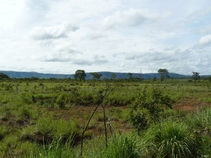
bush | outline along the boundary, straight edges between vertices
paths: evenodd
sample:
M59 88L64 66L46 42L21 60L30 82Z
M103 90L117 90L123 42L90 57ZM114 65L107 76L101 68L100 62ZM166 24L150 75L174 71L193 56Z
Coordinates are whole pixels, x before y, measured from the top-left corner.
M152 123L159 121L160 116L161 112L163 112L166 107L171 108L171 103L173 103L173 100L167 95L165 95L158 89L153 88L148 90L145 88L141 93L139 97L132 103L132 105L128 118L129 120L138 130L139 131L143 129L145 129Z

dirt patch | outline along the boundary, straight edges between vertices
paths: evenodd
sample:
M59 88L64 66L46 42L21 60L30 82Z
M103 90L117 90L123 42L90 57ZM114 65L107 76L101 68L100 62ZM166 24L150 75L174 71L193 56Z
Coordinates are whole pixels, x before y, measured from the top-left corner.
M197 99L193 98L182 98L181 100L173 105L173 108L177 110L190 111L196 111L202 108L207 107L211 107L211 103L201 102L203 101L198 101Z

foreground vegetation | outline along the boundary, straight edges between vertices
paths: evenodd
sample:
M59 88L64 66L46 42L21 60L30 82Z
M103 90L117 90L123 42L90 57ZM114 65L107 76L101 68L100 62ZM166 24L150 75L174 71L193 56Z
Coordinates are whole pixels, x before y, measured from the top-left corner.
M50 79L5 79L0 81L0 157L27 157L48 158L59 157L63 158L72 157L121 158L140 158L155 157L159 158L194 157L211 157L211 111L210 82L207 80L202 80L197 83L181 79L171 79L163 81L149 80L116 80L94 81L78 81L67 79L60 80Z

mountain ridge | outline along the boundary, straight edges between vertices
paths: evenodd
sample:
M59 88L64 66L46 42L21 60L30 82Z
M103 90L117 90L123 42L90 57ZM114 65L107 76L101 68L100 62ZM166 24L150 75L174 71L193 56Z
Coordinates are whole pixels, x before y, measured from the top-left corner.
M12 71L6 71L0 70L0 72L5 74L9 76L11 78L33 78L31 77L38 78L48 79L51 78L62 79L69 78L73 79L74 78L74 74L54 74L48 73L30 72ZM101 80L102 79L111 79L112 74L115 74L115 78L118 79L120 79L129 78L128 73L120 72L119 72L102 71L98 72L96 72L102 74ZM149 79L158 78L160 77L159 73L142 73L144 74L138 73L132 73L132 77L135 78ZM190 78L193 76L189 75L185 75L174 73L169 73L169 76L172 78ZM93 72L87 72L86 75L86 79L91 79L93 78L91 74ZM204 76L210 76L208 75L201 75Z

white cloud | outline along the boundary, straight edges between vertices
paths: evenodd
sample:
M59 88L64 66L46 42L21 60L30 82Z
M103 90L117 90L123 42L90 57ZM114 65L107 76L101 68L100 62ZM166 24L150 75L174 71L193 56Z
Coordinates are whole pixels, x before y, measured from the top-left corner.
M146 24L146 23L161 19L167 17L168 15L167 13L159 15L160 14L152 13L148 13L139 9L128 9L130 10L122 11L118 11L111 15L106 17L103 22L104 27L108 29L109 28L116 28L120 26L134 26Z
M30 35L33 39L38 40L54 39L59 38L63 38L67 37L68 32L73 31L77 31L75 30L80 29L78 27L70 24L65 23L61 23L63 24L53 26L43 27L35 27L30 33Z
M99 40L97 39L105 38L107 35L104 33L97 31L87 31L82 37L82 39L89 40Z
M198 45L206 45L211 44L211 35L208 35L201 37L198 43L200 44Z
M196 0L189 0L185 1L179 0L175 4L171 0L164 2L160 2L153 0L147 0L141 1L133 0L129 1L115 0L91 0L87 1L81 0L62 0L58 1L54 0L21 0L17 2L12 0L0 1L0 44L0 65L1 69L47 72L66 73L74 73L78 68L94 72L103 70L105 71L138 72L143 68L143 73L150 72L156 72L160 68L166 68L171 72L176 72L186 74L196 71L206 74L211 72L210 57L211 29L211 0L200 1Z

